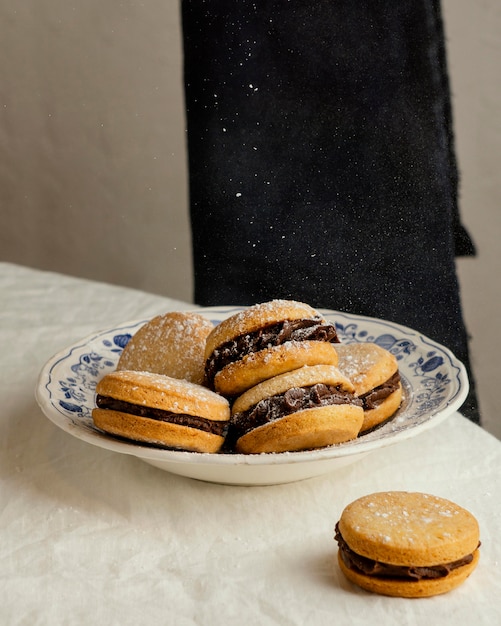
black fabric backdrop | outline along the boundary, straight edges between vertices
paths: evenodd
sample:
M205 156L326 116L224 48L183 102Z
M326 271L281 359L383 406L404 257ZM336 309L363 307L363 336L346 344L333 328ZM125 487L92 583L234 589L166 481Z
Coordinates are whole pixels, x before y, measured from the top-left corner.
M439 3L432 0L401 0L396 3L374 0L182 0L191 219L196 303L203 305L251 304L276 298L293 298L323 307L382 318L407 325L446 345L468 366L473 389L461 412L474 421L479 421L455 265L455 255L474 254L473 244L460 222L457 199L458 179L454 150L443 30Z

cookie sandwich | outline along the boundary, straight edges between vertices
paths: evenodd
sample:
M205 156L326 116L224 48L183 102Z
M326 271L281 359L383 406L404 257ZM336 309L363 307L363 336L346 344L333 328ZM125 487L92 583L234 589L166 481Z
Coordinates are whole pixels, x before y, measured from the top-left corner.
M393 416L400 406L402 401L402 388L397 360L393 354L375 343L360 343L340 344L337 348L339 360L338 366L341 372L350 379L354 386L356 394L363 401L364 415L364 422L361 429L362 434L381 424Z
M451 501L423 493L394 491L377 493L365 496L349 504L344 510L337 525L335 538L338 544L338 561L340 569L349 581L368 591L390 596L414 598L431 596L448 592L462 584L476 567L479 559L479 529L477 521L471 513Z
M144 324L127 343L117 363L117 370L147 371L190 381L197 384L202 384L204 380L204 354L206 338L214 328L214 324L208 319L197 313L191 312L171 312L155 317Z
M214 453L220 450L224 441L230 416L229 402L221 396L200 385L154 373L123 370L113 372L103 377L98 383L96 389L96 406L91 414L96 427L108 433L139 442L153 444L164 447L190 451Z
M275 300L254 305L231 316L217 325L207 338L205 350L205 369L208 385L225 396L234 397L263 381L288 371L307 365L336 365L338 360L335 346L339 341L334 324L327 322L315 309L304 303L286 300Z
M304 367L284 373L260 383L237 398L233 405L227 442L239 453L251 454L292 451L320 448L356 438L363 421L363 411L360 401L355 397L353 385L335 366L319 365Z

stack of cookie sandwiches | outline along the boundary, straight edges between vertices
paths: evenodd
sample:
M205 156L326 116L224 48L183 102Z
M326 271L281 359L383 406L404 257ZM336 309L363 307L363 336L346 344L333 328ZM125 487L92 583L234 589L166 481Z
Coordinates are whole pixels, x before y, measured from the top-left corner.
M336 347L339 341L335 325L325 320L315 309L304 303L286 300L272 300L243 310L221 322L207 337L205 353L207 381L210 387L230 400L232 411L226 448L241 453L255 453L292 451L322 447L350 440L357 436L363 422L362 402L356 398L353 383L337 369L338 357Z
M104 376L98 383L96 389L96 407L93 411L93 419L96 426L105 432L131 440L163 447L198 452L215 453L220 451L225 440L230 414L230 407L227 399L204 386L204 348L206 338L215 326L209 320L196 313L175 312L155 317L140 328L125 347L118 362L116 371Z
M104 377L97 387L97 406L93 413L95 425L109 433L144 442L191 451L253 454L314 449L348 441L380 424L396 412L401 403L402 391L395 357L375 344L341 344L335 326L308 304L290 300L272 300L242 310L215 325L197 313L168 313L148 321L127 344L117 364L117 370Z

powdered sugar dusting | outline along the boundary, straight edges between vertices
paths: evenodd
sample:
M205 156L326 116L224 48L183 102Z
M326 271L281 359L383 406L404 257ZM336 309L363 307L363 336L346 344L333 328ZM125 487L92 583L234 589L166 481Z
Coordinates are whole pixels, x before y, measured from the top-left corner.
M108 375L127 386L127 391L134 395L146 389L151 389L158 393L164 394L168 396L176 395L179 398L172 404L181 411L189 411L193 401L217 403L226 406L227 402L223 397L200 385L184 380L177 379L157 373L121 370ZM182 398L186 398L188 402L183 404ZM147 400L143 399L141 403L146 404Z
M275 299L270 301L253 305L237 313L231 317L231 322L232 326L235 330L235 334L241 334L246 332L249 321L253 320L256 328L265 323L271 318L275 317L286 320L286 316L282 318L280 313L286 309L294 310L297 315L301 314L308 319L319 314L311 307L306 303L281 299Z
M426 532L426 541L431 543L440 544L458 533L457 519L462 516L466 519L471 519L472 515L454 503L439 497L427 494L403 492L389 492L375 494L361 498L352 504L353 508L350 513L356 521L356 526L362 534L366 534L386 543L390 541L401 546L416 544L423 539L423 532Z
M250 365L253 361L257 361L260 363L267 363L275 361L277 351L285 358L288 353L292 354L296 354L304 352L310 352L312 348L308 342L298 341L289 341L285 343L267 348L267 352L262 351L250 353L244 357L246 363Z
M154 318L143 326L129 342L123 351L117 366L117 370L134 370L155 372L201 384L204 377L204 351L206 338L213 329L212 322L198 314L190 313L172 312Z
M338 368L354 383L360 383L364 380L366 371L374 365L377 360L373 354L367 353L364 355L345 354L338 349L339 363Z

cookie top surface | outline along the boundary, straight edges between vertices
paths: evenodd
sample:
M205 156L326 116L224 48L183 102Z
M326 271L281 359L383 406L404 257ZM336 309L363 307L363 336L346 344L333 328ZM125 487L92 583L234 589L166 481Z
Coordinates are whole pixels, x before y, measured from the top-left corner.
M356 553L371 559L389 564L411 566L432 566L456 561L475 551L479 542L479 530L477 521L471 513L453 502L436 496L415 492L394 491L376 493L362 497L348 505L344 510L339 521L339 530L350 548Z
M127 370L146 371L162 374L200 384L204 381L204 353L206 338L214 327L213 323L196 312L170 312L155 317L142 326L130 340L124 349L117 364L117 370Z
M314 318L323 319L317 311L307 304L297 301L277 299L271 301L254 305L234 314L217 325L207 338L205 353L205 358L209 358L215 348L232 339L259 329L267 325L286 320L309 319Z
M397 371L398 367L397 361L394 355L377 344L369 342L360 342L362 343L336 344L339 359L338 366L342 373L351 380L355 387L357 394L361 395L371 390L387 381Z
M183 413L213 420L228 420L230 416L229 402L221 396L200 385L185 380L181 380L155 373L122 370L109 373L100 380L96 387L96 393L105 396L131 403L169 411L176 413Z
M280 374L262 382L248 390L236 399L231 410L233 414L246 410L255 405L263 399L276 395L282 394L288 390L297 387L310 387L316 384L321 383L328 385L339 386L340 390L353 393L354 389L352 384L335 366L325 365L314 365L310 366L304 366L289 372Z

